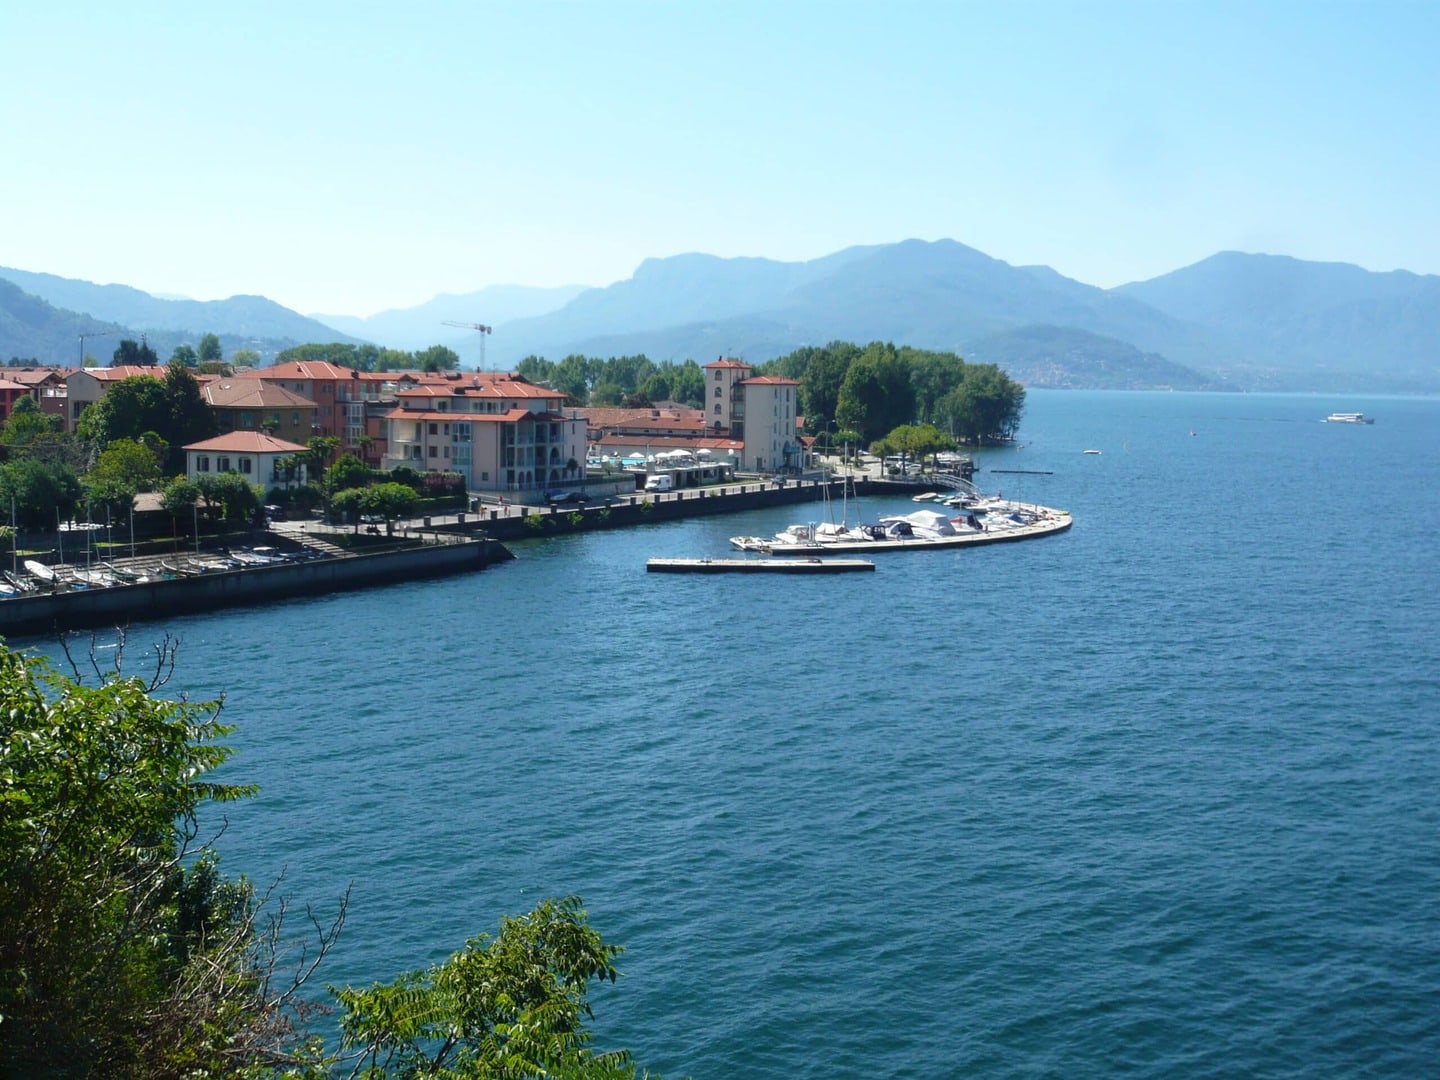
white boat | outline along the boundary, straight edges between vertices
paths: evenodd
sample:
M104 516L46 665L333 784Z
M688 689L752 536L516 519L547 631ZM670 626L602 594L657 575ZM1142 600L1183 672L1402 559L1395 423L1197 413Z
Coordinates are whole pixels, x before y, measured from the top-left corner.
M88 569L78 568L71 572L78 587L108 587L116 584L116 578L106 569Z
M35 560L25 560L23 564L25 569L36 581L46 584L53 584L57 579L57 574L52 568Z
M1373 424L1374 420L1360 412L1337 412L1329 415L1326 419L1326 423L1367 424Z

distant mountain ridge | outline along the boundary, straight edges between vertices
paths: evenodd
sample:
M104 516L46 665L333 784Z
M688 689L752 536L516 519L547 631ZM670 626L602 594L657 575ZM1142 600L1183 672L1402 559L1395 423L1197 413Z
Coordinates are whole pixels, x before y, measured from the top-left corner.
M151 326L188 324L176 334L226 325L250 328L264 315L266 328L296 334L289 344L362 338L395 348L451 343L469 366L473 332L443 326L447 320L491 324L486 366L511 367L525 356L646 354L655 360L739 356L757 364L807 345L886 340L997 363L1028 384L1101 388L1247 389L1440 393L1440 277L1228 252L1145 282L1107 290L1074 281L1045 266L1013 266L952 240L853 247L804 263L691 254L644 260L631 278L599 289L497 287L357 320L327 315L330 324L300 316L259 297L210 302L164 301L122 286L95 286L46 275L26 275L65 326L50 338L49 352L58 357L75 349L75 310L60 315L58 296L70 297L92 315L134 328L137 314L152 319ZM0 355L47 355L11 343L27 340L13 315L17 294L0 291ZM23 274L0 269L0 279Z
M367 317L313 314L311 318L346 335L392 348L417 351L439 343L455 347L470 340L473 332L445 325L450 322L476 323L491 326L508 321L545 314L561 308L587 290L587 286L575 285L545 288L501 284L464 294L442 294L423 304L405 309L389 309Z
M113 284L101 285L39 273L0 267L0 279L7 280L58 308L86 314L98 320L140 331L211 333L245 339L303 342L316 341L329 330L323 325L263 297L242 295L214 301L160 299L133 287Z

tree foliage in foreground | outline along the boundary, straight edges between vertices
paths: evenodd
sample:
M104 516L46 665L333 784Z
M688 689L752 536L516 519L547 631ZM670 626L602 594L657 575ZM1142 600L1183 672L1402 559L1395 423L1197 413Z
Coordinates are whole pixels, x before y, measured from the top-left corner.
M88 657L95 685L66 647L73 677L45 661L0 647L0 1076L185 1080L222 1077L261 1080L560 1077L581 1080L633 1078L637 1071L626 1051L600 1053L590 1049L588 983L615 980L618 948L603 941L576 898L544 902L526 915L502 920L499 935L475 937L446 962L365 988L330 989L340 1011L341 1046L329 1051L306 1023L316 1010L300 993L335 941L345 915L346 899L328 927L310 915L305 947L282 936L287 905L221 874L213 841L200 839L200 811L250 795L254 789L209 778L231 753L217 741L233 729L218 722L219 704L164 699L156 694L173 673L174 647L168 640L155 648L155 671L148 681L122 674L123 636L109 668Z

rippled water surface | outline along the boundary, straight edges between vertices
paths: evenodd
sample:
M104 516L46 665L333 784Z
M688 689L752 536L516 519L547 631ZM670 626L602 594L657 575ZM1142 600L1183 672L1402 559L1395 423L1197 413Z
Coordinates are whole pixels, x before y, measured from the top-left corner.
M719 1077L1014 1075L1434 1075L1440 1066L1440 403L1433 400L1031 392L1021 446L982 456L982 486L1073 511L1076 526L1062 537L964 551L879 555L877 573L816 579L646 576L647 556L725 555L727 535L771 531L823 511L813 506L516 544L517 561L476 575L173 622L183 643L178 684L225 695L237 753L228 775L263 785L260 797L230 810L224 863L264 881L285 868L285 892L324 907L353 882L350 923L325 975L334 983L369 981L436 960L544 896L579 893L604 934L627 947L620 984L596 992L598 1046L624 1045L662 1074ZM1330 410L1360 408L1379 418L1372 428L1320 424ZM867 519L909 502L862 506Z

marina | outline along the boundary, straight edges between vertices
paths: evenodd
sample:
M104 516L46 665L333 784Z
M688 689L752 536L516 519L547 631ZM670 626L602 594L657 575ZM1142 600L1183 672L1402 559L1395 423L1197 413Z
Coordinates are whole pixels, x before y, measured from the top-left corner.
M863 555L894 551L940 550L1025 540L1054 535L1068 530L1074 521L1068 511L1039 506L993 500L985 504L962 508L954 517L935 509L918 510L906 515L882 516L876 523L851 526L828 523L793 525L773 536L738 536L730 538L731 545L741 550L767 556Z

